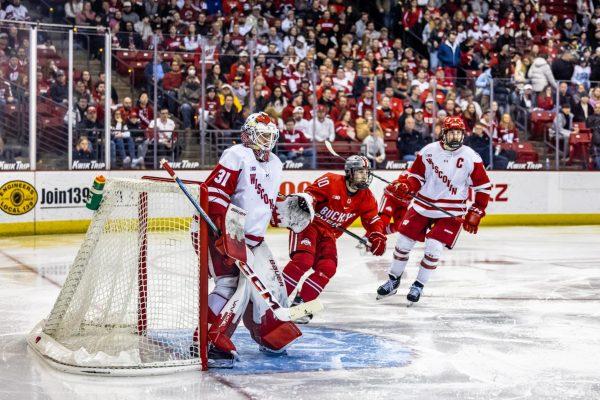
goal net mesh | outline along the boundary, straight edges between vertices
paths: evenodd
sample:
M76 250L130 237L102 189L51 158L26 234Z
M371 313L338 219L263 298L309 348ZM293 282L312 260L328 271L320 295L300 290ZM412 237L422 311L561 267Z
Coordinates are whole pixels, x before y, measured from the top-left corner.
M192 234L194 208L176 184L149 180L107 179L101 205L94 215L86 236L50 315L41 325L33 340L38 351L55 363L89 369L129 369L198 366L200 362L197 354L190 351L195 330L199 325L199 252L203 251L197 236ZM200 185L187 185L192 197L200 199Z

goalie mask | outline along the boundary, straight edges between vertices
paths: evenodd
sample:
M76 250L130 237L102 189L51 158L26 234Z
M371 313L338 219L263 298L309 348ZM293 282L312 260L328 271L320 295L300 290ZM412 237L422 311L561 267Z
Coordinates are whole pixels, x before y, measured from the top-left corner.
M250 114L244 124L241 131L241 142L247 147L253 150L257 160L264 162L269 160L269 155L277 142L279 137L279 133L278 129L269 116L263 112Z
M370 169L370 162L366 157L358 155L352 155L345 160L345 173L346 181L351 189L359 190L368 188L372 180L372 177Z
M459 117L452 117L446 117L443 122L441 140L445 148L446 149L452 151L456 150L462 146L464 140L465 134L466 129L463 120Z

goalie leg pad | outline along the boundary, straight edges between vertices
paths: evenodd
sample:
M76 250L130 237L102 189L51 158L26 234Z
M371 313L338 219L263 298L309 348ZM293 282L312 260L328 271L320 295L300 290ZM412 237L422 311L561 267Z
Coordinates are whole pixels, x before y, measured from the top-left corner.
M314 254L303 251L299 251L294 253L291 259L284 269L283 274L286 286L286 290L288 295L292 293L297 286L300 279L314 264Z
M250 302L244 315L244 324L250 332L251 336L255 342L271 350L278 351L282 350L299 338L302 334L296 325L290 321L279 321L273 315L272 311L268 310L261 319L260 323L255 323L253 317L253 303Z

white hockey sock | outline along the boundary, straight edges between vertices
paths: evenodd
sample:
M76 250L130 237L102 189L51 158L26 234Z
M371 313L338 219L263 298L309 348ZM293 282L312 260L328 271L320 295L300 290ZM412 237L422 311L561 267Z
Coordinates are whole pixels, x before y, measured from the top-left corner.
M428 282L433 271L436 269L440 259L443 248L443 244L436 240L427 238L425 242L425 252L422 260L420 266L418 275L416 280L424 285Z
M393 259L390 268L389 273L397 277L401 276L405 269L409 259L409 254L413 247L415 243L415 241L401 234L400 234L397 241L393 255Z

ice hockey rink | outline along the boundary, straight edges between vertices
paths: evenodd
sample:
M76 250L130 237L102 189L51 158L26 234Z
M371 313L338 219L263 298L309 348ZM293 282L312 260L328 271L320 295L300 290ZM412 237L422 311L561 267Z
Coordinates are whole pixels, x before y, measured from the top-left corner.
M522 227L482 228L477 236L463 233L455 249L446 253L419 303L408 309L405 295L417 272L422 246L414 252L398 295L376 302L375 289L384 281L395 238L390 236L387 253L381 258L360 254L351 238L343 238L337 243L340 256L338 272L321 297L326 309L303 328L304 337L291 348L287 357L268 357L259 353L242 326L234 336L243 360L232 370L217 370L135 378L93 377L61 373L47 366L26 345L26 336L36 323L48 315L83 235L39 236L0 239L0 399L262 399L494 399L600 399L600 227ZM280 264L287 262L287 234L275 230L267 239Z

